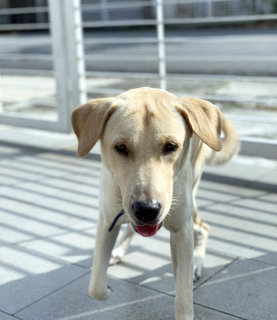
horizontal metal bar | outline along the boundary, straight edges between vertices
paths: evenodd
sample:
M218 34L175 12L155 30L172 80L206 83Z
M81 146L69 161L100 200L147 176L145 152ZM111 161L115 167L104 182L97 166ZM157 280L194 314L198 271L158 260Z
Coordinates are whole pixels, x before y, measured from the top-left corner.
M16 95L14 98L7 98L3 97L2 99L4 103L6 102L10 103L14 103L15 106L21 106L23 107L28 106L26 107L34 106L38 106L56 108L57 106L57 101L54 99L48 99L48 98L43 100L41 99L29 98L31 99L25 98L23 98L17 99Z
M186 74L168 73L167 76L170 80L174 80L205 81L226 81L257 82L263 81L261 82L276 83L277 86L277 81L276 77L252 76L221 75L213 74ZM158 79L158 75L156 73L122 72L91 71L86 71L87 76L99 78L104 77L127 78L137 78L154 79ZM28 69L23 69L13 68L15 69L7 68L1 68L2 75L29 75L50 76L54 76L54 70Z
M215 103L220 103L218 102L225 103L238 103L236 104L243 103L257 103L271 106L273 105L277 105L277 97L271 97L262 99L257 97L247 96L226 96L212 95L200 94L202 95L197 94L197 97L206 100L208 100ZM267 118L264 118L264 122L260 117L250 120L251 117L249 117L249 121L252 122L259 122L259 119L265 123L268 123ZM186 92L172 92L175 94L179 96L191 96L191 94ZM234 114L233 119L235 120L244 122L245 121L245 117L236 117ZM270 119L269 123L270 122L274 123L276 122L277 124L277 120Z
M119 1L111 3L108 2L104 4L104 5L100 3L96 4L83 4L82 7L82 11L95 11L103 9L103 7L106 9L124 9L139 8L146 7L155 6L155 2L152 2L148 0L149 1L133 1L129 2L123 1Z
M204 81L231 81L252 82L261 82L259 81L270 83L276 83L276 87L277 85L277 77L251 76L232 75L210 74L186 74L168 73L166 76L172 80L176 79L180 80L199 81L199 80Z
M220 62L234 62L232 61L241 62L269 62L269 63L273 62L277 62L277 56L254 56L232 55L228 56L210 55L212 56L204 55L181 55L177 56L167 56L166 59L168 61L199 61Z
M155 56L134 55L112 55L98 54L100 55L94 54L89 54L85 56L85 59L88 61L132 61L146 61L157 62L158 58Z
M165 24L171 25L174 24L210 24L223 23L244 22L266 21L277 20L277 14L266 14L262 15L254 15L232 16L213 17L193 18L177 18L165 19Z
M159 78L158 74L156 73L147 73L127 72L118 72L94 71L86 71L86 73L87 77L91 77L102 78L106 77L111 78L118 78L142 79L154 79L158 80Z
M25 89L27 89L43 91L55 91L56 89L54 81L54 78L53 81L53 85L46 86L45 83L42 82L40 86L39 81L35 80L35 83L33 82L25 85L26 81L24 82L25 77L23 77L21 83L15 82L17 83L5 83L5 79L2 78L1 87L1 88L6 89L27 90ZM1 75L3 76L3 74L1 71Z
M52 61L53 59L53 55L51 54L23 54L5 53L0 53L0 59L11 60L43 60Z
M240 1L238 0L167 0L166 3L167 4L192 4L197 3L195 4L201 3L218 2L229 2Z
M83 27L86 28L97 28L102 27L100 28L111 27L117 27L136 26L147 26L156 25L156 20L154 19L147 19L143 20L139 19L141 20L125 20L105 21L85 22L83 22Z
M273 62L277 62L277 56L244 56L240 55L224 56L215 56L217 55L209 56L190 56L167 56L166 59L168 61L194 61L225 62L230 62L234 61L239 62L269 62L269 63ZM155 56L133 55L96 55L90 54L92 55L86 55L86 60L109 61L156 61L159 59Z
M248 116L250 115L244 116L228 114L228 119L232 120L233 121L243 122L250 123L254 123L261 124L259 123L270 124L277 124L277 117L276 119L272 118L262 117Z
M241 42L245 43L245 42L249 43L250 42L257 43L257 41L261 42L266 41L266 42L271 41L276 41L276 36L272 35L272 38L268 37L264 38L262 34L257 39L257 35L253 38L249 38L245 39L245 37L240 38L236 37L231 38L227 36L228 37L222 37L218 38L218 37L213 38L212 36L204 37L203 36L199 37L170 37L169 35L167 39L165 39L165 43L171 44L172 43L176 43L189 44L194 43L192 44L199 43L210 43L208 44L215 43L227 43L229 44L234 42L236 43Z
M277 141L268 139L244 137L240 139L241 141L240 154L250 156L257 157L261 157L269 159L277 160Z
M106 38L102 38L98 37L96 38L85 39L85 45L96 44L120 44L139 43L143 43L156 44L159 40L155 37L124 37L110 38L112 37ZM209 43L220 43L224 42L228 43L237 42L245 42L246 40L243 38L239 39L231 38L227 37L218 39L218 38L207 37L206 39L202 37L167 37L164 42L168 44L175 43L181 44L201 43L205 42ZM277 36L272 36L272 38L268 38L268 36L265 40L261 34L258 41L275 41ZM253 39L249 38L247 42L257 42L257 38Z
M198 55L200 56L192 55L180 55L178 56L167 56L166 59L168 61L191 61L228 62L236 61L237 62L250 62L248 63L257 62L266 62L270 63L273 62L277 62L277 56L250 56L236 55L224 56L214 55L210 56L206 55ZM97 54L86 54L86 60L108 61L156 61L158 60L157 56L135 55L121 55ZM15 60L19 61L26 60L37 60L52 61L53 57L52 54L26 54L0 53L0 59L9 60Z
M39 13L44 12L48 12L48 7L44 6L39 6L41 7L30 7L14 8L10 8L0 9L0 15L9 15L22 14Z
M123 1L119 1L112 3L105 3L105 5L99 3L95 4L83 4L82 7L82 11L95 11L103 9L103 5L106 9L128 9L144 7L148 7L155 6L157 2L153 1L148 1L133 1L129 2ZM166 5L172 5L176 4L181 5L191 5L191 4L195 5L203 3L216 2L232 2L236 1L238 2L240 0L209 0L209 2L206 1L208 0L168 0L163 4Z
M194 18L179 18L165 19L165 25L180 24L209 24L224 23L245 22L264 21L273 20L277 20L277 14L266 14L264 15L260 15L238 16L236 17L232 16L216 17ZM138 26L151 26L156 25L156 20L152 19L147 19L143 20L124 20L106 21L86 22L82 23L84 28L98 28L115 27ZM49 29L49 23L29 23L25 24L8 24L0 25L0 31L31 30L42 30Z
M124 90L109 88L96 88L92 89L88 89L87 92L89 94L101 94L114 95L118 95L125 91Z
M205 23L210 24L221 23L244 22L248 22L270 20L277 20L277 14L267 14L263 15L255 15L233 16L215 17L193 18L177 18L165 19L165 25L180 24L203 24ZM84 28L113 27L132 26L156 25L156 19L147 19L143 20L124 20L106 21L88 22L84 22L83 25Z
M0 113L0 124L15 126L45 130L64 132L63 128L60 126L59 121L55 120L48 119L44 119L41 117L36 116L32 115L27 115L10 112L2 112L4 113Z
M155 37L152 38L148 37L141 37L137 38L133 37L134 38L129 37L123 38L117 37L119 38L101 38L85 39L84 43L85 45L94 44L118 44L140 43L146 44L144 43L152 43L156 44L158 41L159 40Z
M49 23L22 23L18 24L6 24L0 25L0 32L3 31L7 31L26 30L42 30L49 29Z
M171 5L176 4L180 5L195 4L206 4L215 3L220 2L218 3L233 2L241 2L241 0L168 0L163 4L167 5Z
M7 68L2 68L1 66L1 74L4 75L32 75L47 76L52 76L54 75L54 71L52 70L28 69L23 69L13 68L15 69Z

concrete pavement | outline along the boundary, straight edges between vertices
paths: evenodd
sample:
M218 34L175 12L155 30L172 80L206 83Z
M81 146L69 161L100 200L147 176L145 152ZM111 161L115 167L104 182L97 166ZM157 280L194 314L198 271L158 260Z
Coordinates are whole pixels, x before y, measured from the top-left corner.
M88 279L92 261L98 210L100 164L98 156L91 154L85 159L76 158L75 152L16 145L2 142L0 146L0 281L0 320L78 320L135 319L139 320L154 319L173 319L174 283L169 251L168 232L162 228L155 237L147 238L136 236L123 263L109 268L109 282L113 290L111 298L105 302L93 301L87 294ZM276 162L256 158L236 157L228 164L221 167L207 168L198 195L198 203L203 219L211 224L211 233L203 278L195 284L194 297L195 319L200 320L246 319L251 320L274 320L277 314L276 299L277 256L276 249L276 193L277 169ZM70 149L76 148L75 142Z

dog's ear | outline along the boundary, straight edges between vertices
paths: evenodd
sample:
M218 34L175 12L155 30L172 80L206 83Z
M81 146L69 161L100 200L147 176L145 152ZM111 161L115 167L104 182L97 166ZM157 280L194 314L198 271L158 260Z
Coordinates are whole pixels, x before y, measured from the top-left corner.
M85 104L80 106L72 112L71 120L73 129L78 139L79 144L78 147L78 155L81 157L87 154L92 148L100 137L109 118L116 108L112 106L113 98L99 98L101 99L90 100Z
M220 137L222 126L222 116L220 110L216 106L209 102L201 99L189 97L179 97L180 106L178 103L177 109L182 115L190 127L193 132L206 144L211 148L216 151L220 151L222 146Z

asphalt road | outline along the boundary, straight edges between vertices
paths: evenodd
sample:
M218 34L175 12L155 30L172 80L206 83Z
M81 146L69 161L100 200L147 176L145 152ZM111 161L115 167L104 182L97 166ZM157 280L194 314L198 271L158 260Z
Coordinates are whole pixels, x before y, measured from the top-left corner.
M257 76L277 76L277 29L242 30L236 29L223 29L221 30L201 30L189 31L183 30L167 31L166 36L167 69L169 73L204 74L223 74ZM85 49L87 70L92 71L157 72L158 68L157 51L157 44L145 42L141 43L135 43L141 36L149 40L155 38L155 32L149 31L133 31L115 32L102 32L86 33L85 37L86 41ZM48 34L34 34L8 35L0 35L0 68L7 69L21 69L28 70L32 69L49 70L53 68L53 64L51 56L51 40ZM134 43L126 44L113 42L118 37L134 39Z

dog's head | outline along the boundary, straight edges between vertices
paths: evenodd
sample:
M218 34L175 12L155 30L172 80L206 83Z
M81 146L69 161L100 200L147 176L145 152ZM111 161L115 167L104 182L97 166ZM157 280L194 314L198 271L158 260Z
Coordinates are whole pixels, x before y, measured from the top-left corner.
M79 142L78 153L80 157L86 155L97 141L101 139L102 158L105 165L111 173L120 189L122 198L122 206L129 218L136 231L145 236L149 236L155 234L171 208L173 195L173 186L188 156L191 135L195 134L205 143L218 152L221 148L220 134L221 130L221 115L217 107L206 101L195 98L181 98L163 90L148 88L140 88L128 91L114 98L107 98L92 100L76 109L72 115L72 125Z

